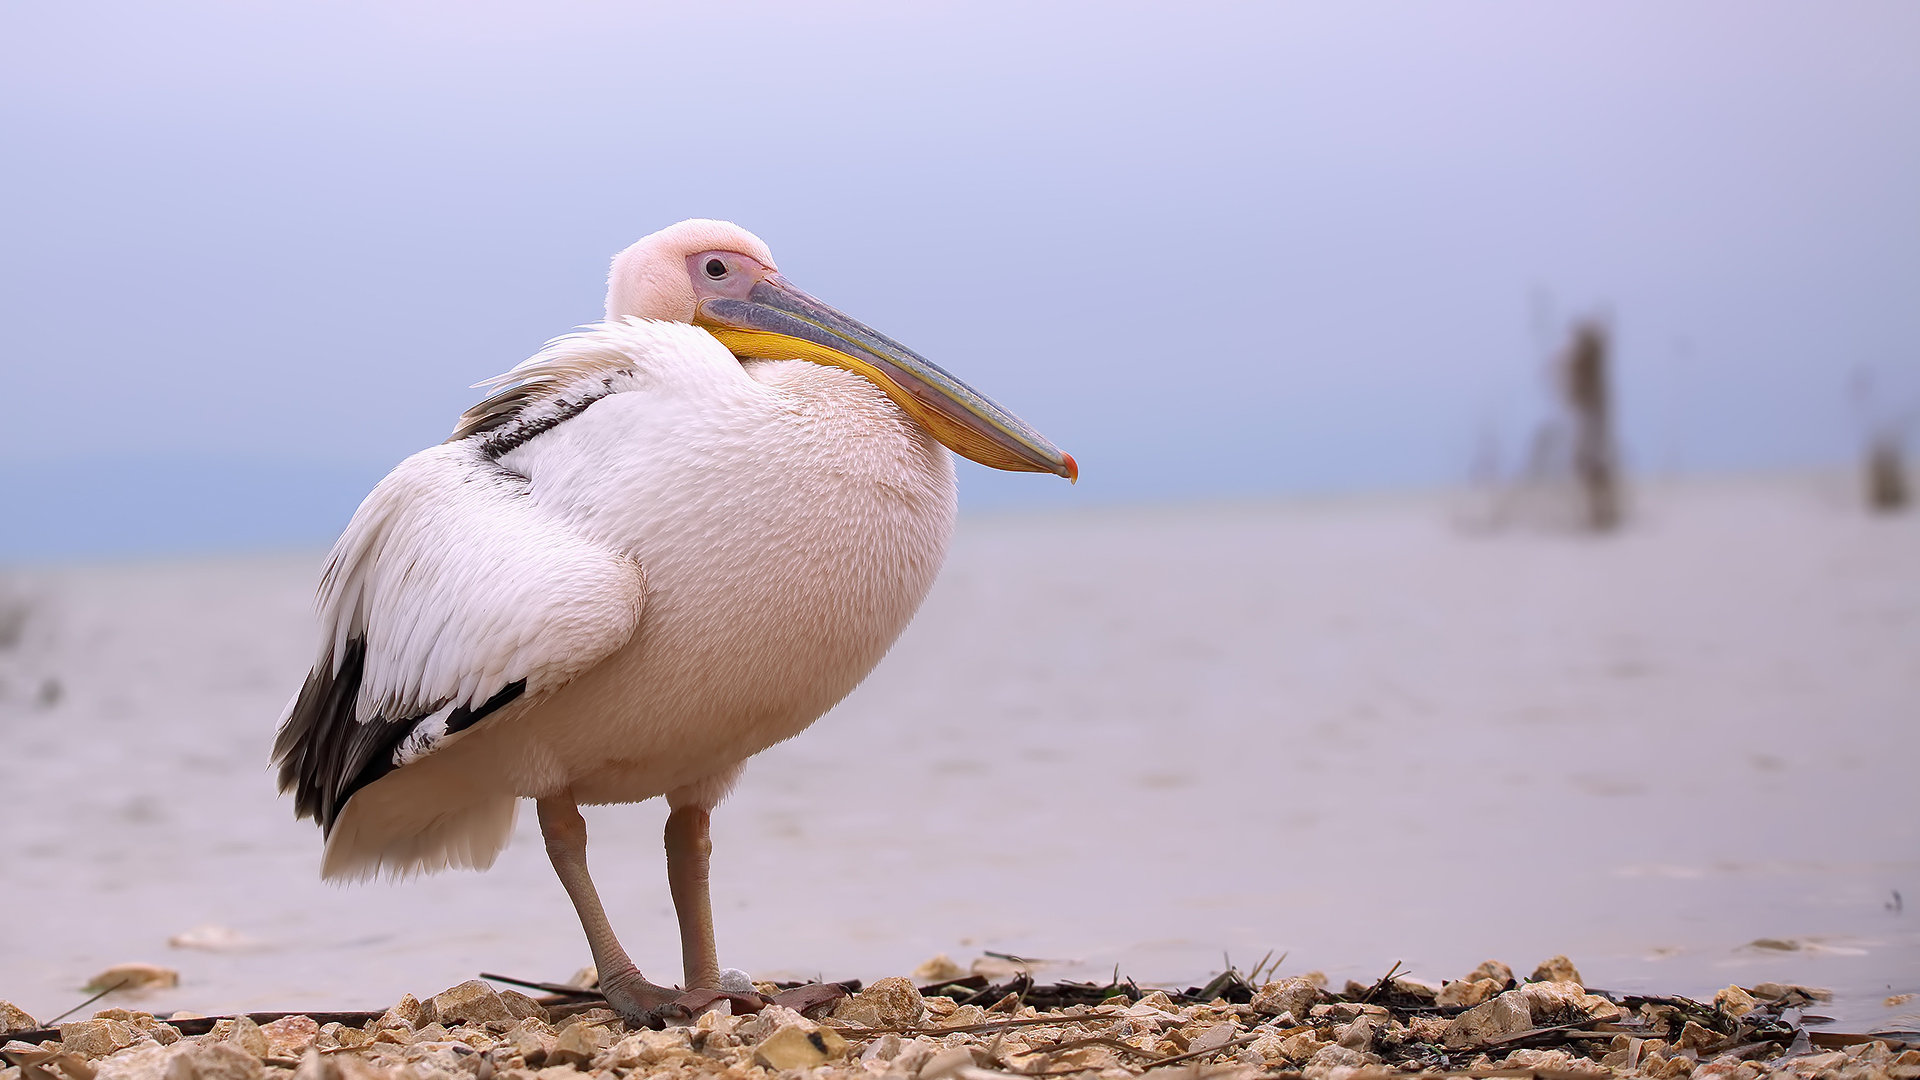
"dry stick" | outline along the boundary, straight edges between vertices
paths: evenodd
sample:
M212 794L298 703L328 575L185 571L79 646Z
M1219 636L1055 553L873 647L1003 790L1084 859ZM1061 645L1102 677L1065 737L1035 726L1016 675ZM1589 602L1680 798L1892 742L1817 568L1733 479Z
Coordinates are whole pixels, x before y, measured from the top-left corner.
M126 985L133 978L130 974L111 985L101 990L85 1000L47 1022L49 1028L57 1025L59 1021Z
M896 1027L851 1027L836 1028L841 1034L869 1037L887 1034L916 1035L935 1035L961 1033L977 1033L1040 1025L1064 1026L1070 1024L1096 1021L1117 1022L1128 1017L1116 1015L1084 1014L1083 1015L1025 1018L946 1027L920 1027L916 1026Z
M526 980L497 974L483 972L478 976L482 979L528 988L541 990L547 993L589 998L605 996L600 990L559 983Z

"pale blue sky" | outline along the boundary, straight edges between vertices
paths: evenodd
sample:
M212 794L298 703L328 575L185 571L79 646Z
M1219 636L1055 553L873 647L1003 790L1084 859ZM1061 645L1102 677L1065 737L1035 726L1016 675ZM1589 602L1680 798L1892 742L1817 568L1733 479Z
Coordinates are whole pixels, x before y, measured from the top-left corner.
M1512 445L1537 411L1540 358L1573 314L1610 311L1618 333L1626 443L1637 466L1696 471L1829 464L1851 456L1860 427L1845 395L1850 371L1873 365L1892 398L1920 394L1920 6L1895 4L1215 5L717 4L192 3L9 5L0 16L0 365L10 400L0 439L10 487L0 559L326 543L386 467L444 435L476 382L599 312L606 259L640 234L689 215L729 217L761 234L800 286L917 348L1026 417L1082 462L1082 484L963 467L968 507L1210 497L1445 483L1461 476L1479 431L1494 424Z

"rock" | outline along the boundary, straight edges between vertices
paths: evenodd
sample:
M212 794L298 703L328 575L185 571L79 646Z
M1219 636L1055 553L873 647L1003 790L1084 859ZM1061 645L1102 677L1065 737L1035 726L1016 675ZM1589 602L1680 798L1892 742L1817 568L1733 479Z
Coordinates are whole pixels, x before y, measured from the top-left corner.
M1526 984L1510 993L1520 994L1527 1003L1534 1022L1540 1026L1594 1019L1609 1020L1618 1019L1623 1013L1619 1007L1604 997L1587 993L1582 986L1574 982L1535 982Z
M829 1027L808 1030L797 1024L790 1024L780 1028L759 1043L755 1050L755 1061L777 1071L811 1068L824 1064L844 1054L848 1048L847 1041Z
M547 1062L554 1064L566 1064L585 1069L591 1063L601 1048L593 1036L594 1026L586 1024L573 1024L561 1031L547 1055Z
M0 1035L23 1031L40 1030L40 1025L32 1016L9 1001L0 1000Z
M188 1052L177 1055L169 1061L164 1080L261 1080L264 1074L264 1066L259 1058L231 1042L215 1041L193 1046Z
M897 1034L889 1033L871 1041L858 1057L863 1062L877 1061L882 1062L891 1062L901 1054L902 1042Z
M1291 977L1280 981L1267 983L1258 990L1251 1000L1251 1004L1255 1011L1262 1014L1275 1016L1288 1012L1297 1017L1304 1017L1318 1000L1320 992L1319 987L1305 977Z
M915 1026L926 1016L927 1008L919 992L908 979L897 977L882 978L853 996L840 1000L831 1014L834 1019L850 1024L872 1028L902 1028Z
M966 1005L957 1008L939 1021L939 1026L949 1028L969 1026L988 1022L989 1017L986 1011L978 1005Z
M1435 1000L1436 1006L1445 1007L1471 1008L1488 1000L1506 984L1489 978L1469 979L1447 983L1440 991Z
M1569 982L1584 985L1582 978L1570 959L1563 955L1559 955L1542 962L1533 972L1531 980L1537 982Z
M726 968L721 970L718 989L730 993L749 994L757 992L756 984L748 973L741 969L733 968Z
M311 1017L301 1015L280 1018L257 1028L267 1041L270 1051L266 1056L299 1059L314 1045L319 1033L319 1025Z
M588 966L576 971L567 982L568 985L584 989L596 989L600 986L596 967Z
M1280 1040L1278 1047L1280 1056L1297 1065L1303 1065L1312 1059L1322 1047L1329 1044L1312 1031L1297 1033Z
M1237 1026L1231 1022L1214 1024L1191 1039L1187 1048L1188 1053L1202 1054L1219 1050L1224 1047L1236 1037Z
M499 995L489 984L476 979L464 982L435 995L430 1001L432 1019L442 1024L454 1024L460 1022L483 1024L490 1021L511 1021L523 1018L514 1016Z
M1585 1057L1576 1057L1564 1050L1548 1049L1521 1049L1511 1052L1499 1066L1503 1069L1531 1069L1537 1073L1568 1077L1588 1076L1605 1077L1610 1075L1612 1070Z
M1443 1017L1415 1016L1410 1019L1408 1023L1410 1034L1415 1041L1435 1044L1443 1042L1450 1021Z
M179 983L179 973L173 969L146 963L124 963L109 968L94 976L82 989L87 992L156 989L177 987Z
M1465 1048L1516 1035L1532 1028L1531 1012L1525 997L1519 990L1501 993L1492 999L1461 1014L1449 1024L1444 1040L1446 1046Z
M1381 1059L1376 1056L1336 1044L1326 1044L1316 1051L1302 1069L1311 1080L1322 1077L1332 1080L1349 1075L1354 1070L1379 1063Z
M1713 1003L1721 1012L1730 1017L1737 1018L1744 1015L1758 1006L1752 995L1736 985L1730 985L1715 994Z
M268 1038L257 1023L247 1016L237 1016L231 1022L231 1026L219 1036L227 1043L237 1047L256 1058L263 1059L270 1055L271 1047ZM221 1025L216 1025L215 1031L219 1033Z
M517 1052L528 1067L537 1068L544 1065L557 1040L544 1022L534 1019L527 1019L514 1024L504 1034L504 1040Z
M974 1068L976 1063L972 1050L966 1047L952 1047L932 1053L921 1065L918 1075L921 1080L941 1080L958 1075L962 1070Z
M1020 975L1030 973L1032 965L1022 962L994 956L983 956L974 960L970 966L970 974L988 979L991 983L1000 983Z
M1474 981L1482 979L1490 979L1494 981L1497 989L1504 990L1514 979L1513 973L1510 967L1504 963L1496 960L1488 960L1481 964L1466 976L1464 981Z
M1832 1001L1832 994L1831 990L1811 988L1792 984L1783 984L1772 982L1763 982L1755 985L1751 990L1752 996L1760 1001L1776 1001L1796 994L1801 995L1812 1001Z
M389 1008L373 1025L374 1031L399 1026L411 1030L420 1026L423 1021L423 1011L421 1002L408 992L394 1005Z
M1376 1033L1373 1018L1366 1016L1362 1016L1336 1030L1336 1040L1341 1046L1364 1052L1370 1050Z
M498 997L512 1018L517 1021L532 1018L545 1022L549 1022L550 1016L546 1009L527 995L513 990L498 991Z
M1723 1038L1720 1034L1690 1019L1684 1025L1675 1045L1682 1050L1692 1050L1697 1052L1720 1042Z
M965 977L968 973L948 955L943 952L917 966L910 974L917 983L929 986Z
M660 1065L693 1055L691 1029L683 1027L671 1027L661 1031L642 1030L632 1033L612 1047L595 1062L601 1067L630 1069L635 1067Z
M1442 987L1409 977L1403 976L1391 980L1391 988L1401 994L1426 1003L1435 1002Z
M120 1020L108 1019L93 1019L59 1025L61 1047L66 1051L88 1059L104 1057L133 1044L137 1037L132 1026Z

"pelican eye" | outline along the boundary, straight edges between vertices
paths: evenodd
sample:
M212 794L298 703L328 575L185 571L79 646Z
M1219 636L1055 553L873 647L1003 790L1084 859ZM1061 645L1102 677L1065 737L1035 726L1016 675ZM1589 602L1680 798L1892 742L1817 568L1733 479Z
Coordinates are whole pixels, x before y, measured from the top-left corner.
M715 258L709 260L705 266L705 272L710 278L717 279L725 276L727 269L725 265L721 260Z

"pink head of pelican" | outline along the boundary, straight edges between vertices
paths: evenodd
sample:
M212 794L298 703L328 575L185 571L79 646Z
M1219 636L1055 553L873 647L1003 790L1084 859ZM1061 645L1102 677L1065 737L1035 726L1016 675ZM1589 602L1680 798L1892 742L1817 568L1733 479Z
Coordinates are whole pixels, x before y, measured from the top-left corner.
M695 219L652 233L614 259L604 322L560 338L491 385L495 391L461 417L452 437L403 461L367 497L330 554L318 597L319 647L311 673L286 709L274 750L282 790L325 830L324 875L347 878L489 865L507 841L519 798L534 799L550 858L578 913L608 1002L632 1023L656 1021L664 1007L694 1007L724 990L751 1008L751 987L721 975L707 889L710 815L753 754L806 728L871 671L921 603L943 560L956 508L952 463L940 446L996 468L1077 477L1077 464L1026 424L925 358L804 293L782 278L765 243L732 223ZM666 859L682 942L686 996L644 978L615 938L588 873L582 804L641 801L667 798Z

